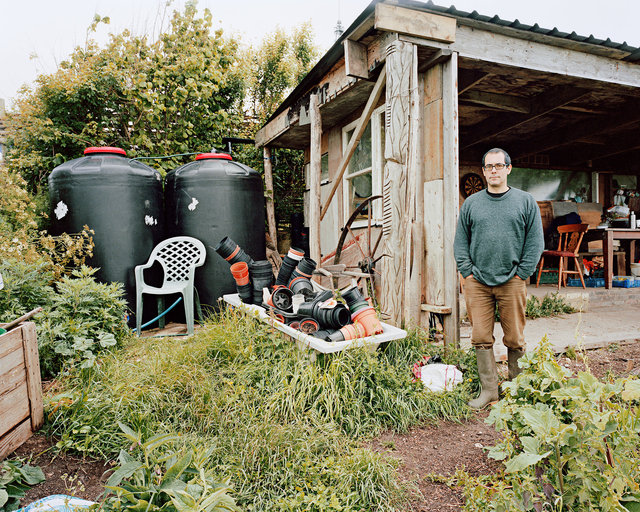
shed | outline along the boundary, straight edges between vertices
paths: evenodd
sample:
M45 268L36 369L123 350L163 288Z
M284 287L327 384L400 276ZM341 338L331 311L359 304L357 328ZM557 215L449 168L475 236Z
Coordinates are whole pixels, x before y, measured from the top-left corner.
M280 106L256 135L256 145L264 148L267 163L273 147L304 149L308 163L306 208L313 259L328 255L335 247L341 225L367 196L381 194L383 200L371 204L360 222L353 225L354 233L370 224L382 232L380 245L385 256L375 265L381 276L380 310L391 323L427 326L430 312L444 315L445 341L456 342L459 337L459 278L453 255L453 242L459 207L465 196L484 186L479 162L485 151L496 146L506 149L514 160L513 184L520 188L553 182L563 196L580 194L582 200L610 204L612 188L625 179L636 184L640 173L640 138L636 135L640 119L640 50L629 45L522 23L412 0L376 1L367 7Z

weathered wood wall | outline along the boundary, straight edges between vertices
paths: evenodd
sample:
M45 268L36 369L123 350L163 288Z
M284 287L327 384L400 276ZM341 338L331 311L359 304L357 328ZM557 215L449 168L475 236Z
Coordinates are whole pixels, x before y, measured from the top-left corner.
M0 461L27 440L44 422L40 371L35 323L28 322L0 336Z

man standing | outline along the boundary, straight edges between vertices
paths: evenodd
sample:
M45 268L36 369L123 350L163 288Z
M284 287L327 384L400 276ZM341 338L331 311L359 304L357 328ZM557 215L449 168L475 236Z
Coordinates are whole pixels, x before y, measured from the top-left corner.
M526 301L526 279L534 273L544 247L543 231L539 209L535 200L530 194L507 185L507 177L512 169L510 156L503 149L493 148L485 154L482 161L482 169L487 182L487 188L467 198L461 209L454 242L454 252L458 269L465 281L464 291L468 315L472 325L471 342L476 351L478 370L482 389L479 397L470 401L469 406L475 409L481 409L498 400L498 378L493 349L495 339L493 335L495 309L497 303L504 335L503 342L508 349L509 380L519 373L518 360L525 352L524 332Z

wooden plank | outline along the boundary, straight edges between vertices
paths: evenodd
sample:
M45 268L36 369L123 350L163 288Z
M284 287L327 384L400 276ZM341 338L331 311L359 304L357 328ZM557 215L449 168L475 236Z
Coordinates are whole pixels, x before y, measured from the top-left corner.
M319 111L318 96L314 93L310 97L311 140L310 141L310 169L309 176L310 182L308 185L310 190L309 199L309 217L308 221L309 231L310 255L313 260L319 263L321 258L320 245L320 228L321 192L320 188L321 178L321 139L322 135L321 116Z
M0 437L0 461L2 460L13 452L31 437L32 433L30 420L26 419L4 435Z
M458 345L460 335L459 314L459 290L458 273L454 256L453 244L458 215L459 193L459 141L458 122L459 118L457 81L458 71L458 53L453 53L450 60L442 64L443 68L443 164L444 168L443 185L443 244L444 263L443 267L444 287L444 303L452 306L452 313L444 318L444 343Z
M520 96L500 94L483 91L469 91L459 95L459 102L464 103L484 106L501 110L526 114L531 112L531 100Z
M510 152L520 158L548 151L571 143L582 138L601 134L611 130L621 129L637 123L640 116L640 105L633 100L619 110L618 114L602 116L597 119L592 118L543 133L539 136L531 137L519 144L512 144Z
M345 60L345 72L347 76L365 79L369 79L369 75L367 61L367 46L352 40L347 39L343 41Z
M255 147L262 147L268 144L286 131L289 127L289 120L288 116L290 108L282 112L274 119L265 124L255 135Z
M36 327L34 322L28 322L22 325L24 351L30 411L32 428L35 432L44 422L43 408L41 376L40 371L38 349Z
M485 141L499 136L534 120L538 118L546 115L562 106L567 104L589 94L588 90L572 86L553 86L531 99L531 111L526 114L505 114L497 124L496 119L489 119L480 123L473 127L473 134L468 134L465 138L465 149Z
M418 62L417 47L413 44L412 51L410 103L409 119L411 128L410 130L409 155L407 173L407 191L408 208L406 212L407 222L405 259L406 263L405 277L404 320L406 326L410 325L419 326L421 313L423 267L425 255L424 238L424 201L422 184L424 180L423 149L422 141L423 132L424 75L418 73Z
M13 428L18 423L29 417L30 412L29 405L28 387L26 381L9 392L0 397L0 436L2 436Z
M455 41L456 37L456 19L435 14L382 3L378 3L375 7L375 18L374 27L378 30L393 32L415 36L422 38L450 43Z
M442 66L438 65L428 70L425 77L424 122L424 153L424 181L439 180L443 179L442 142L442 131L443 127L442 116Z
M11 352L22 349L22 334L20 328L16 328L0 336L0 359ZM0 366L0 372L2 367Z
M421 310L425 312L430 312L440 314L451 314L452 308L448 306L428 304L421 304Z
M16 368L21 368L24 370L25 367L24 356L22 348L22 340L20 340L21 345L20 350L16 350L9 353L0 359L0 377L12 372ZM0 394L4 393L3 392L2 388L0 388Z
M408 173L410 134L413 128L410 117L411 105L411 89L419 84L412 84L415 57L414 45L395 41L387 50L386 118L385 145L385 163L383 181L383 205L384 243L384 253L390 256L381 260L382 283L380 300L382 313L396 325L401 325L404 310L406 257L408 217L406 213L410 203L408 197Z
M266 207L268 228L269 235L273 244L277 249L277 229L275 217L274 192L273 177L273 169L271 148L267 146L263 146L263 159L265 182Z
M461 25L457 27L455 42L449 44L417 37L402 35L401 39L411 43L436 48L447 48L458 53L460 57L534 70L628 86L636 88L640 87L640 66L634 63L618 60L573 49L562 48L548 44L507 36L491 31L480 30Z
M492 76L492 74L477 70L469 69L459 69L459 84L458 91L459 95L471 89L476 85Z
M26 383L26 371L23 365L19 365L14 367L0 376L0 397L12 391L24 383Z
M321 212L320 219L324 218L337 189L341 182L350 160L354 153L358 143L363 134L385 86L386 82L386 72L385 67L383 67L361 115L357 125L344 153L330 192Z
M419 64L418 69L418 73L423 73L436 65L449 59L451 54L451 50L445 49L440 49L430 58L423 62Z
M424 186L424 222L426 255L424 272L425 276L424 294L426 302L432 304L444 304L444 239L443 226L444 222L443 201L443 179L425 181ZM435 150L426 147L427 152Z

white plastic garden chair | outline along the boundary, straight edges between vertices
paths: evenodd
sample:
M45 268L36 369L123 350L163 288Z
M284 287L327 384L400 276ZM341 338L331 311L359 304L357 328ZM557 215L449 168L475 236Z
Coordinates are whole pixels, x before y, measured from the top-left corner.
M178 236L160 242L153 250L147 264L135 266L136 292L136 331L139 337L141 328L143 305L143 294L162 295L181 293L183 298L188 335L194 334L194 288L195 268L203 265L206 257L206 249L202 242L196 238L185 236ZM161 287L155 287L144 283L144 270L150 268L156 261L160 263L164 272L163 283Z

